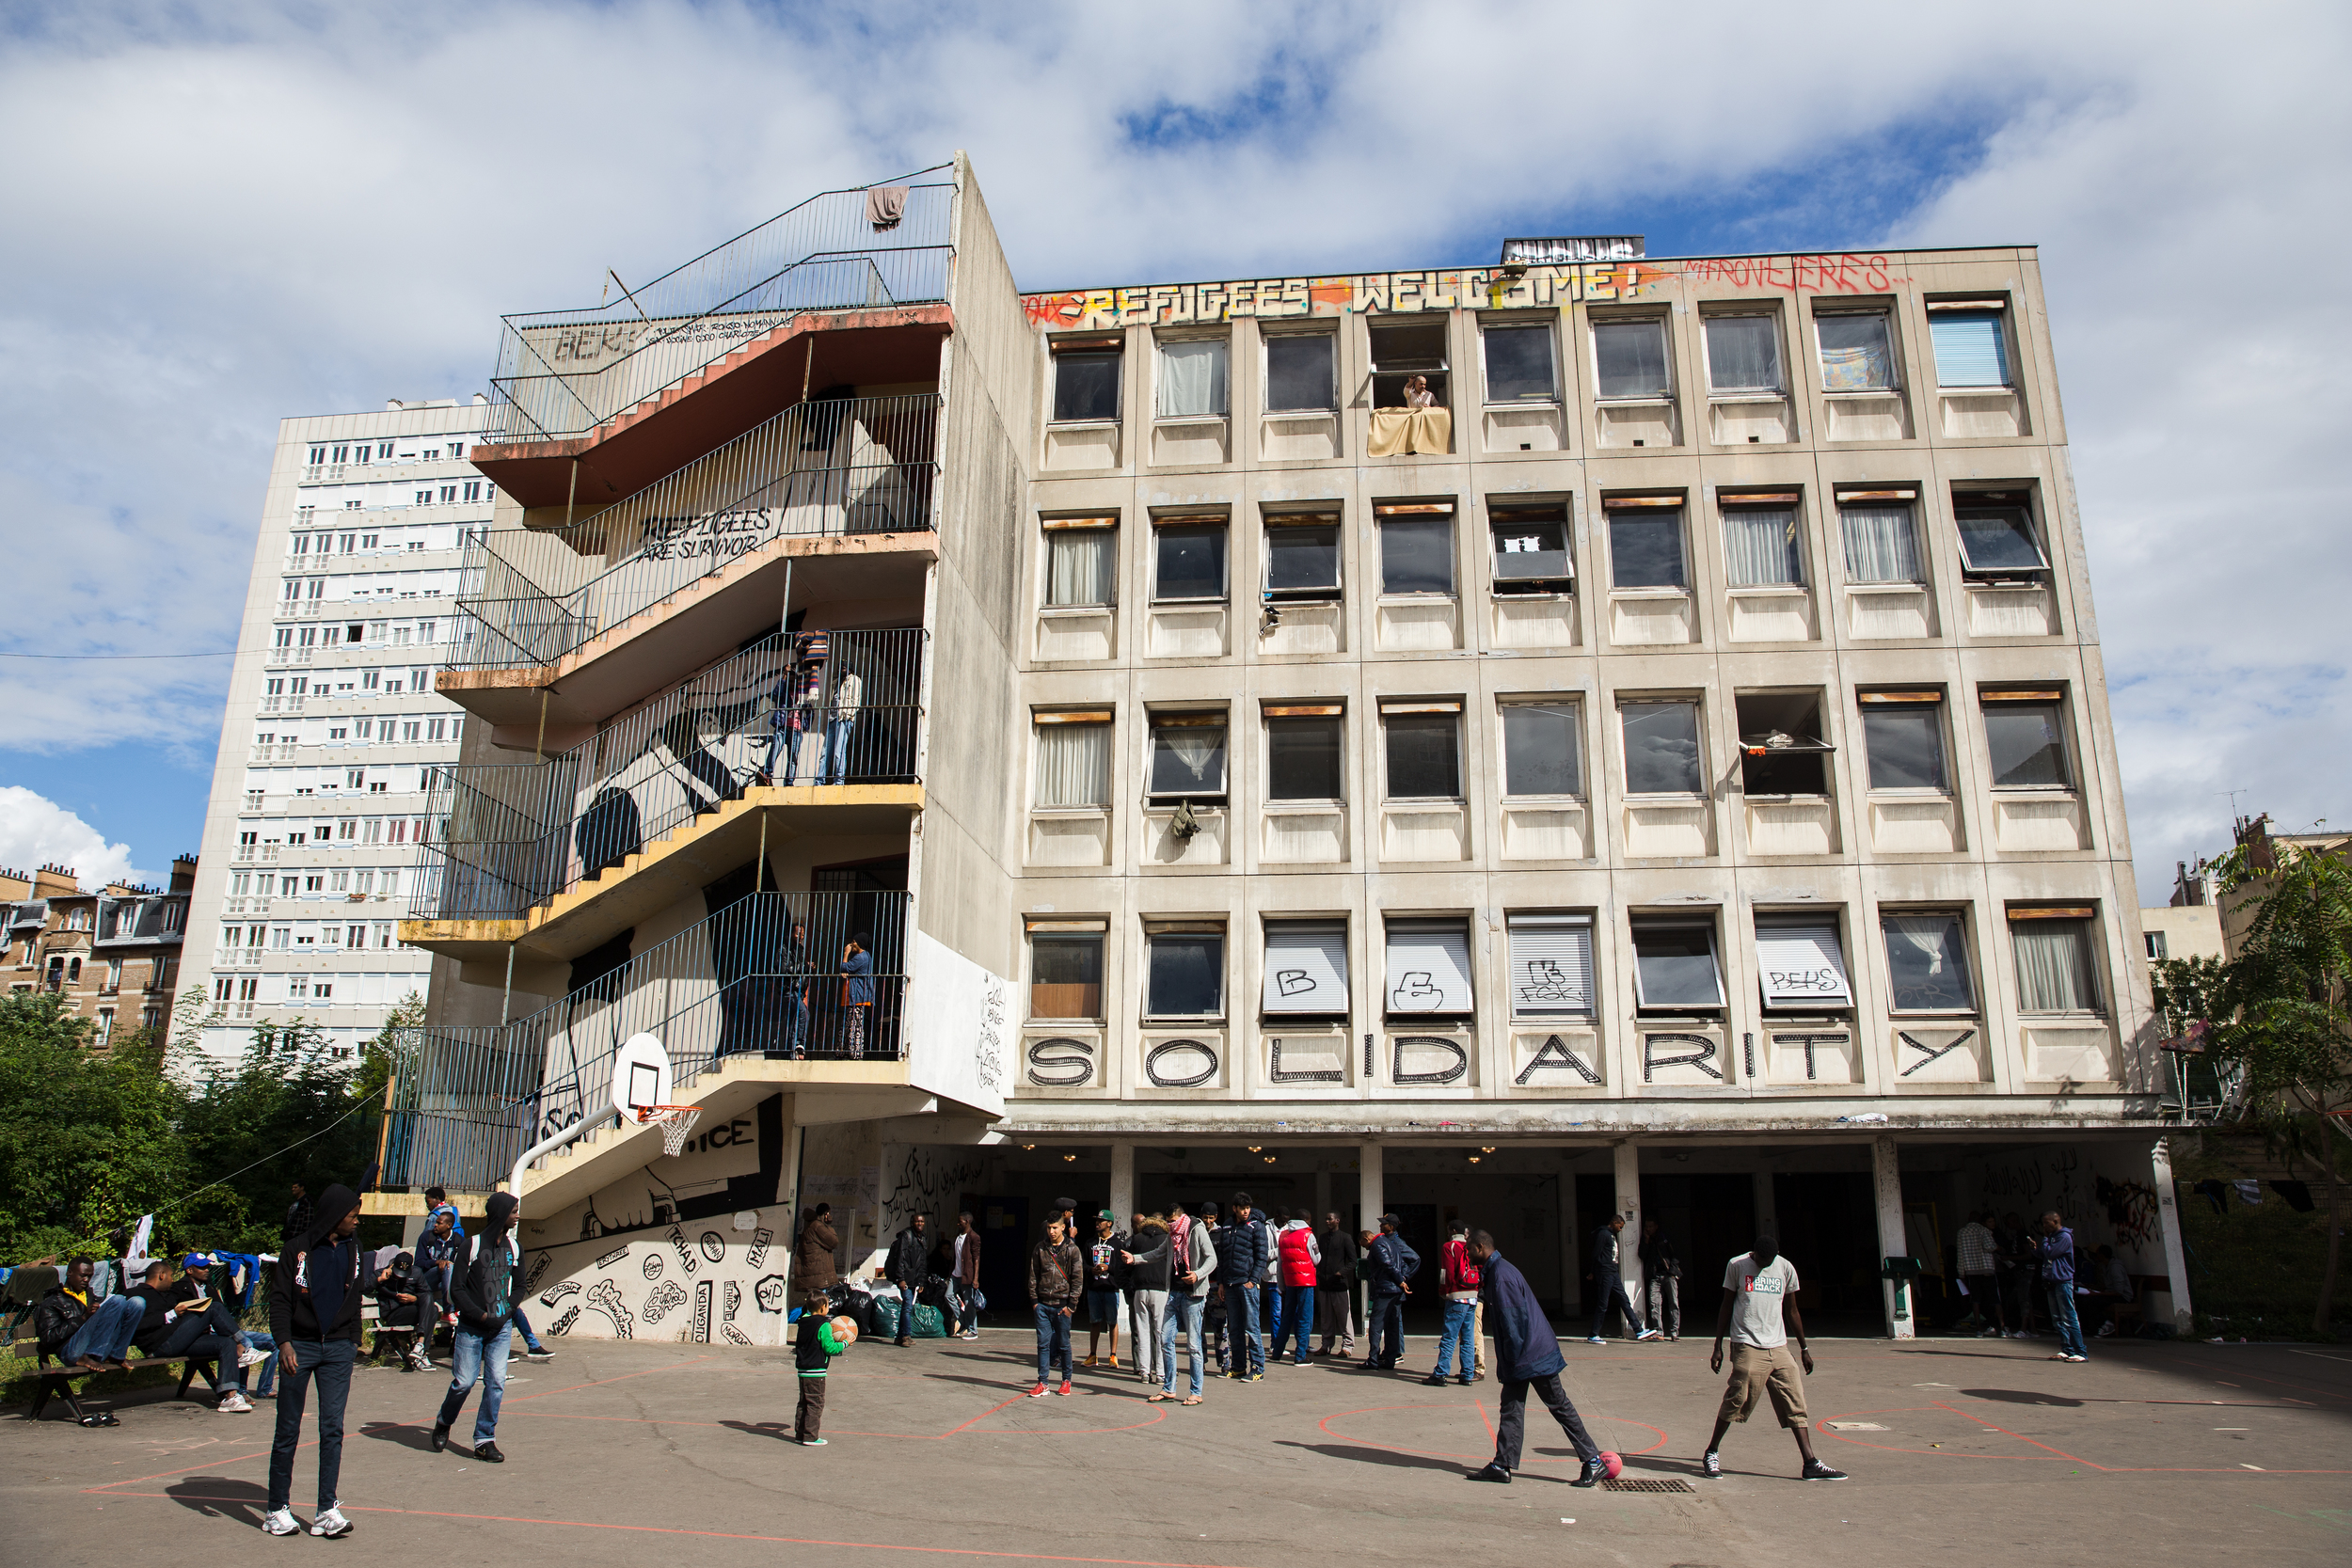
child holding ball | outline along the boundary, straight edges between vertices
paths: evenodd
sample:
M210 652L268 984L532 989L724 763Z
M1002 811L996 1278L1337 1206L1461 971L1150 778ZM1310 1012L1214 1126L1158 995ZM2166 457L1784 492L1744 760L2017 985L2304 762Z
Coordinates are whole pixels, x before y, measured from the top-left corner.
M802 1446L825 1446L826 1440L820 1434L829 1365L833 1357L845 1352L859 1337L855 1322L846 1315L829 1318L806 1312L801 1317L795 1341L795 1360L800 1390L795 1425L795 1438Z

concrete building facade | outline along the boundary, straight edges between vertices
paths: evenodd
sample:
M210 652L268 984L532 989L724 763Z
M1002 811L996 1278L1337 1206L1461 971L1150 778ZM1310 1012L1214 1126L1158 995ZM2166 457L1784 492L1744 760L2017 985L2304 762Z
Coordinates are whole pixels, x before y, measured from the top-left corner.
M265 497L192 902L193 958L211 1003L200 1035L207 1058L233 1063L262 1022L315 1027L332 1054L350 1057L404 998L427 990L431 956L401 945L396 931L422 820L424 770L456 756L465 716L431 689L454 622L461 544L490 520L494 489L467 461L487 411L481 399L389 404L380 412L294 418L282 421Z
M2136 888L2038 267L2030 248L1687 260L1645 258L1636 243L1518 242L1496 267L1013 293L966 164L911 184L828 195L830 248L790 214L732 244L777 270L747 293L676 285L670 310L510 319L496 397L514 435L477 450L501 511L466 589L472 653L439 687L478 718L408 937L461 963L417 1050L446 1100L404 1106L395 1135L420 1148L507 1103L503 1153L567 1115L605 1120L595 1063L633 1029L660 1034L727 1139L668 1162L643 1131L596 1133L524 1180L552 1280L605 1294L570 1330L611 1333L652 1311L628 1248L684 1262L706 1215L774 1238L820 1196L847 1213L842 1262L866 1263L912 1211L978 1216L994 1276L1008 1282L1053 1198L1129 1213L1232 1195L1369 1221L1388 1210L1423 1243L1455 1217L1486 1226L1557 1300L1579 1302L1585 1237L1611 1214L1662 1217L1701 1276L1766 1227L1810 1265L1824 1315L1907 1334L1926 1302L1880 1276L1888 1257L1946 1273L1956 1229L1977 1207L2066 1211L2186 1312ZM865 1042L887 1037L897 1066L851 1054L838 935L884 915ZM919 273L891 201L938 204L939 273ZM647 1239L610 1247L615 1204ZM738 1246L716 1226L699 1240L714 1266ZM450 1153L396 1167L451 1175Z
M160 1044L169 1031L181 972L189 900L199 867L195 856L175 859L167 889L116 881L93 893L81 890L76 873L62 865L42 865L30 875L0 869L0 932L11 991L41 991L64 997L74 1014L95 1024L89 1042L96 1048L114 1043L119 1031L139 1030Z

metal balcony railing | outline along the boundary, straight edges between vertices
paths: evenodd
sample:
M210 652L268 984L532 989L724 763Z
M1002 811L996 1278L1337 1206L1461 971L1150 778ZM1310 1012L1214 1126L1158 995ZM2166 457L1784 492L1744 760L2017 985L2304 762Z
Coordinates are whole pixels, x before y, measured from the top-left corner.
M505 1178L524 1148L609 1108L613 1058L620 1043L643 1031L662 1039L679 1085L731 1053L750 1053L844 1060L892 1060L900 1055L910 895L902 892L752 894L622 964L545 1009L505 1026L421 1027L395 1035L382 1181L387 1186L439 1185L482 1191ZM845 974L848 943L867 937L870 975Z
M515 919L654 843L680 823L740 797L751 784L917 783L920 700L928 632L907 629L772 634L612 721L590 741L542 763L439 765L425 769L426 817L439 828L421 845L411 919Z
M795 405L627 499L564 529L501 531L470 540L462 569L457 638L447 661L451 669L504 669L544 666L777 538L930 531L941 397L918 394L885 398L816 400Z
M946 165L887 182L910 185L901 219L888 230L876 230L867 220L866 186L819 194L672 271L594 308L504 316L484 442L538 442L586 433L661 393L802 313L946 300L951 270L952 181L918 182Z

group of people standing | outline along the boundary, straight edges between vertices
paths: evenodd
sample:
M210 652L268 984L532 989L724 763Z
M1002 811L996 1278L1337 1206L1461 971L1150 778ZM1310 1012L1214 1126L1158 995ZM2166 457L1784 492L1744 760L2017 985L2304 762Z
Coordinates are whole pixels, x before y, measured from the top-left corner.
M1990 1208L1975 1212L1957 1235L1959 1271L1971 1313L1963 1322L1985 1337L2028 1338L2037 1316L2048 1324L2060 1345L2051 1359L2079 1363L2087 1360L2082 1317L2085 1307L2100 1313L2098 1335L2113 1335L2119 1323L2138 1313L2137 1288L2129 1269L2107 1244L2084 1252L2058 1212L2045 1212L2029 1230L2014 1212L2003 1214L1997 1224Z

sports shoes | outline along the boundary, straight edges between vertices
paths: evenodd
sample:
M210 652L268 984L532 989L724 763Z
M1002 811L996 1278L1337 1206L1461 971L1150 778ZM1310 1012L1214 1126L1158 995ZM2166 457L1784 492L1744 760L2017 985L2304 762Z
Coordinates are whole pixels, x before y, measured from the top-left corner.
M1512 1473L1499 1464L1491 1462L1478 1470L1467 1474L1465 1480L1508 1484L1512 1480Z
M217 1413L231 1414L251 1413L254 1407L248 1399L240 1391L232 1388L220 1399L215 1407Z
M1026 1397L1031 1398L1044 1397L1048 1392L1047 1386L1043 1382L1040 1382L1029 1391Z
M1643 1330L1636 1334L1635 1338L1636 1342L1640 1342L1662 1338L1661 1331L1653 1328Z
M482 1462L497 1464L504 1462L505 1457L493 1442L485 1442L475 1446L471 1451L474 1458Z
M1570 1484L1580 1488L1590 1488L1596 1486L1608 1478L1606 1463L1598 1458L1584 1463L1581 1472Z
M1979 1338L2004 1338L2002 1331L1996 1327L1986 1327L1979 1333Z
M1073 1391L1073 1386L1071 1381L1065 1380L1060 1385L1057 1392L1059 1396L1066 1397L1071 1396Z
M1816 1458L1806 1462L1799 1479L1810 1481L1845 1481L1850 1479L1847 1474L1829 1466Z
M1721 1459L1719 1453L1711 1449L1703 1454L1701 1475L1707 1479L1721 1479L1723 1474Z
M820 1436L812 1438L799 1439L801 1446L812 1447L822 1446L827 1446L828 1441Z
M1119 1357L1114 1353L1108 1355L1106 1366L1113 1370L1120 1367Z
M1252 1383L1265 1380L1263 1369L1249 1373L1246 1380Z
M249 1347L241 1351L237 1361L241 1368L248 1368L264 1363L270 1359L270 1353Z
M331 1507L314 1517L309 1531L312 1536L328 1539L338 1539L353 1534L354 1526L342 1514L339 1507Z
M1098 1366L1098 1355L1090 1354L1083 1358L1082 1365L1090 1369Z
M977 1328L971 1328L963 1331L960 1334L959 1338L964 1340L971 1341L979 1339L979 1334Z
M1606 1340L1600 1336L1596 1335L1588 1338L1587 1343L1597 1346L1606 1345Z
M2087 1356L2082 1354L2070 1353L2062 1355L2058 1358L2069 1363L2082 1363L2087 1362Z
M525 1353L526 1359L535 1362L551 1361L554 1357L554 1353L542 1346L532 1346Z
M301 1533L303 1528L288 1510L280 1509L266 1513L262 1526L266 1534L276 1536L290 1536Z
M2007 1338L2013 1339L2023 1339L2028 1337L2025 1330L2008 1330Z
M2111 1321L2101 1324L2096 1333L2096 1337L2105 1338L2113 1336L2115 1332L2115 1325Z

